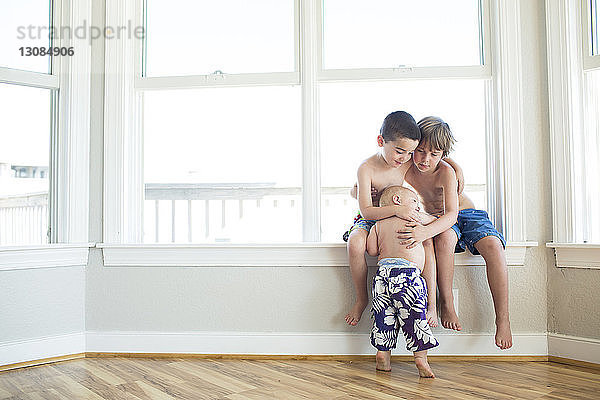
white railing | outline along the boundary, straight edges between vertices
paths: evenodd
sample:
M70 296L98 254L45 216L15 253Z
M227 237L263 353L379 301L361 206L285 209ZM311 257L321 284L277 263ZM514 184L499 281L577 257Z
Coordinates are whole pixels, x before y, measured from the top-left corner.
M4 197L0 198L0 246L39 244L47 243L48 219L48 192L25 194Z
M165 242L180 243L203 242L270 241L301 241L301 228L302 193L300 187L277 187L268 183L255 183L251 184L145 184L144 242ZM335 204L350 207L349 187L331 187L322 189L323 202L324 206Z
M144 243L196 243L229 242L290 242L301 241L301 227L302 195L300 187L277 187L268 183L242 184L145 184ZM351 223L358 206L349 195L350 187L323 187L321 191L322 202L321 240L327 242L338 242ZM471 196L485 198L485 185L467 185L466 189Z
M301 241L301 209L302 194L300 187L276 187L267 183L245 184L145 184L144 243L201 243L224 242L290 242ZM0 198L0 246L47 243L48 219L48 193L42 192ZM327 242L338 242L351 223L357 208L356 202L349 196L350 187L323 187L321 192L322 200L321 240ZM484 209L485 185L466 185L466 191L474 198L476 204Z

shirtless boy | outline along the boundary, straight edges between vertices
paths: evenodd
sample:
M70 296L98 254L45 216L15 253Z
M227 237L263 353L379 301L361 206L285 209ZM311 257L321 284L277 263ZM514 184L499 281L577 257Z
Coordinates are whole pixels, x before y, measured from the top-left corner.
M378 255L378 270L373 280L372 292L374 321L371 336L371 344L377 348L376 369L386 371L391 371L391 349L395 348L400 328L406 340L406 349L413 352L415 363L421 377L433 378L434 374L427 361L427 350L439 345L433 335L426 315L429 295L435 297L435 267L433 250L431 240L427 240L429 249L427 255L423 244L417 243L409 248L399 243L397 232L403 225L404 221L397 217L392 217L378 221L370 231L367 241L367 252L373 256ZM411 211L418 212L418 196L411 190L401 186L390 186L382 192L379 206L384 207L392 205L409 207ZM437 218L423 214L422 218L426 224L433 221Z
M419 215L415 212L411 213L408 207L392 204L377 208L377 198L374 205L371 195L373 189L379 194L386 187L392 185L402 185L406 173L411 164L411 156L420 139L420 131L413 117L405 111L396 111L386 116L381 127L377 140L379 151L362 162L357 170L358 186L357 195L361 216L355 222L350 231L347 245L350 269L356 292L356 302L345 318L346 322L351 325L357 325L368 302L367 283L367 267L365 258L366 242L369 231L376 221L393 216L397 216L416 220Z
M481 254L486 263L487 278L493 300L496 316L496 328L495 343L501 349L508 349L513 345L509 319L508 304L508 278L504 248L505 244L504 238L494 227L485 211L475 209L473 202L465 195L461 193L458 206L458 215L452 212L452 218L458 221L449 229L434 238L437 269L437 282L440 295L440 315L442 326L448 329L461 330L461 326L454 308L452 288L454 269L454 252L464 252L467 246L472 254ZM433 215L440 215L446 212L440 219L445 217L453 207L446 202L446 188L439 183L444 171L452 169L441 159L449 154L455 141L448 124L436 117L427 117L418 122L423 137L413 156L413 164L406 175L406 181L416 189L423 199L426 211ZM428 228L416 226L413 230L420 231ZM418 237L419 233L411 235Z

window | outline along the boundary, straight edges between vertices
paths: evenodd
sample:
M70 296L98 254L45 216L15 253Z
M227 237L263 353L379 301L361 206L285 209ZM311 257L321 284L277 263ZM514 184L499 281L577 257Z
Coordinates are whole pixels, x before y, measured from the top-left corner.
M51 59L47 57L22 57L18 48L29 46L49 47L48 28L52 22L51 2L47 0L28 0L16 2L3 2L0 17L0 67L0 95L0 109L2 113L0 120L0 246L48 243L50 182L48 178L50 146L54 123L52 109L56 105L57 85L51 83ZM45 29L45 35L37 28Z
M596 56L600 55L600 37L598 23L599 20L598 15L599 14L598 7L599 4L597 0L589 0L588 14L589 30L590 44L589 48L591 56Z
M48 219L48 203L49 181L43 174L47 171L50 164L49 156L51 125L51 107L53 94L51 90L13 85L0 84L0 106L4 116L0 122L0 245L33 244L47 243ZM36 114L36 118L30 117Z
M84 4L75 6L59 0L25 0L16 2L7 0L0 5L0 108L2 115L0 119L0 246L43 245L49 243L87 243L88 234L87 213L88 202L89 106L89 36L82 38L62 33L62 21L69 21L69 33L79 27L79 32L89 26L89 8ZM74 55L65 57L35 56L21 56L20 47L47 47L74 48Z
M250 1L238 0L204 1L184 0L164 1L145 1L146 30L147 34L145 68L145 76L207 75L218 71L225 74L280 72L295 71L294 38L294 0L270 0Z
M0 63L0 67L43 73L51 73L50 57L26 57L21 55L20 47L41 47L48 48L51 44L49 33L49 28L52 24L52 14L51 10L52 0L21 0L19 1L3 1L1 5L0 22Z
M357 1L303 0L241 2L177 1L177 8L167 1L141 1L130 4L107 0L107 25L123 25L129 18L145 26L145 40L123 44L107 41L107 75L105 98L110 99L105 116L105 182L120 182L105 186L105 243L206 243L341 242L341 235L351 222L357 205L349 196L359 161L376 151L375 138L385 114L398 108L411 112L416 119L437 114L449 123L458 139L453 158L466 169L467 193L484 209L511 240L524 241L521 159L520 94L518 43L518 5L506 1L462 0L448 5L445 1L417 2L378 1L373 5ZM501 54L502 81L494 74L492 54ZM514 183L507 190L499 183L506 174ZM488 165L505 165L503 172ZM492 26L499 26L499 33L492 35Z
M323 5L323 62L324 69L412 67L481 65L481 11L479 1L456 1L432 0L424 2L381 0L374 2L367 2L359 0L324 0Z
M597 206L597 202L600 197L600 117L597 112L600 108L600 57L598 35L598 0L588 0L586 9L582 14L587 17L588 24L583 24L584 28L584 37L590 38L588 44L584 39L583 98L583 116L584 124L582 145L584 146L583 159L584 164L582 168L584 172L582 195L586 197L583 212L587 217L583 217L584 223L580 233L584 242L600 243L600 212ZM585 30L587 25L587 33Z
M549 19L547 25L549 41L550 108L551 112L553 175L553 187L562 189L553 194L554 220L554 243L600 243L600 213L597 208L597 200L600 195L600 177L598 172L600 168L600 120L598 116L600 105L600 55L598 55L598 21L596 0L585 0L578 2L558 2L551 4L548 11Z
M144 93L144 175L145 191L144 214L144 242L300 242L301 238L302 185L300 121L300 94L298 86L268 86L264 87L209 88L183 91L152 91Z

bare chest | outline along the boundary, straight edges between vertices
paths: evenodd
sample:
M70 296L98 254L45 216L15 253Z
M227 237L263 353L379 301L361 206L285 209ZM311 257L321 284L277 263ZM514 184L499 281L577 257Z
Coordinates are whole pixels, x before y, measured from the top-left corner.
M434 177L420 177L416 178L411 174L407 180L410 185L417 191L425 208L426 212L432 215L439 216L445 214L445 194L443 185Z
M391 185L403 185L406 173L405 168L398 168L393 170L383 171L379 171L373 175L372 180L372 186L380 192L387 187Z

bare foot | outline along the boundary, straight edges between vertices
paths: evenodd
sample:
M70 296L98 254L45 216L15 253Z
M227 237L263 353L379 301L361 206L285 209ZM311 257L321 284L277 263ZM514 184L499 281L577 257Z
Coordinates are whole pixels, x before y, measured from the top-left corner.
M428 323L430 327L437 327L438 325L438 319L437 312L435 307L429 308L429 306L426 312L426 318Z
M462 328L459 322L458 317L455 311L452 302L449 306L442 304L440 311L441 323L444 328L448 329L452 329L458 331L460 331Z
M352 326L356 326L358 322L359 322L368 302L366 301L358 301L358 299L350 311L345 317L345 321L350 325Z
M497 328L496 329L495 342L496 346L503 350L508 349L512 347L512 336L510 327L510 323L507 319L503 321L498 321L496 324Z
M391 371L391 352L389 351L378 351L376 355L376 370L381 371L387 372Z
M429 364L428 365L427 357L425 356L415 356L414 358L416 366L419 372L419 376L425 378L435 378L435 376Z

